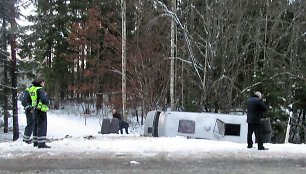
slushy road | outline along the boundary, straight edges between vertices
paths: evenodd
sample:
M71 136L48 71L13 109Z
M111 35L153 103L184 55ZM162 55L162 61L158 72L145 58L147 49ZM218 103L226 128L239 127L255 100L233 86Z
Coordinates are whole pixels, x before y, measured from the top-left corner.
M0 158L0 173L10 174L15 173L47 173L54 174L63 173L68 174L89 173L122 174L128 174L132 173L139 174L160 174L164 173L171 174L242 174L256 174L260 173L269 174L287 174L291 173L298 174L305 174L306 170L306 156L292 155L284 155L278 156L277 154L268 156L263 152L258 155L250 154L243 154L231 153L227 154L209 153L187 156L175 156L164 153L151 155L127 154L122 153L118 154L114 153L96 153L92 152L86 153L57 153L53 154L44 150L24 154L16 152L11 158Z

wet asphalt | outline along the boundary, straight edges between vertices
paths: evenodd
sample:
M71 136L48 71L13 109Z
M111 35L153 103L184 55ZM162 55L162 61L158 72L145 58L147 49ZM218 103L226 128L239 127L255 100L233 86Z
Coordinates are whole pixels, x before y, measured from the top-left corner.
M71 174L85 173L120 174L128 174L132 173L139 174L185 174L189 173L194 174L256 174L262 173L269 174L286 174L290 173L299 174L306 174L306 156L279 154L270 155L263 152L257 155L251 153L245 154L230 153L228 154L208 153L186 156L178 156L165 153L151 155L104 153L55 153L53 154L46 150L24 154L16 152L12 157L0 158L0 173L12 174L13 173L45 173L56 174L60 173Z

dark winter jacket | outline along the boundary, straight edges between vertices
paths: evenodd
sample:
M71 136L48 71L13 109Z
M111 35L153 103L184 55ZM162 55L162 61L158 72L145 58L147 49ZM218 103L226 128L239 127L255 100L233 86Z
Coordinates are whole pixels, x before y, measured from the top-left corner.
M49 103L45 90L44 89L44 88L41 88L37 90L37 95L38 99L43 103L41 104L48 105ZM40 87L41 87L40 83L42 83L38 81L34 81L32 82L33 86Z
M49 104L47 96L45 90L42 88L37 90L38 96L40 100L42 103L42 104L47 105Z
M128 130L129 124L123 120L123 118L117 111L114 115L113 113L113 118L117 118L119 121L119 130L123 131L122 130L124 127L126 129L126 133L128 133Z
M113 118L117 118L118 120L123 121L122 118L122 117L117 111L114 115L113 113Z
M263 101L263 100L259 98L256 96L252 96L248 98L247 103L247 123L251 124L255 124L259 123L263 116L263 113L266 112L267 108L267 107Z
M32 103L31 98L29 92L29 88L26 88L26 89L23 93L21 102L23 107L24 107L25 110L29 110L31 109L31 105Z

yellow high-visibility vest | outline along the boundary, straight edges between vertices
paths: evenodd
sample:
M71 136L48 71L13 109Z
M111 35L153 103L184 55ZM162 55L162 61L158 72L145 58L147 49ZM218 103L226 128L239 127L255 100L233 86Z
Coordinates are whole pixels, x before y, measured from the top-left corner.
M48 111L49 109L47 105L43 104L42 103L39 99L39 101L37 101L37 90L42 88L43 87L32 86L28 89L32 102L32 107L36 108L44 112Z

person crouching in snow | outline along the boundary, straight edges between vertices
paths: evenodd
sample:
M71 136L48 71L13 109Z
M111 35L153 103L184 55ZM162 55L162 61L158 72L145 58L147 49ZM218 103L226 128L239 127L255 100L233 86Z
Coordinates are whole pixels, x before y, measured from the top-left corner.
M129 124L123 120L122 116L118 113L116 109L113 109L112 114L113 114L113 118L117 118L119 121L119 127L118 132L120 129L120 133L123 134L123 129L125 129L126 134L129 134L128 131Z

